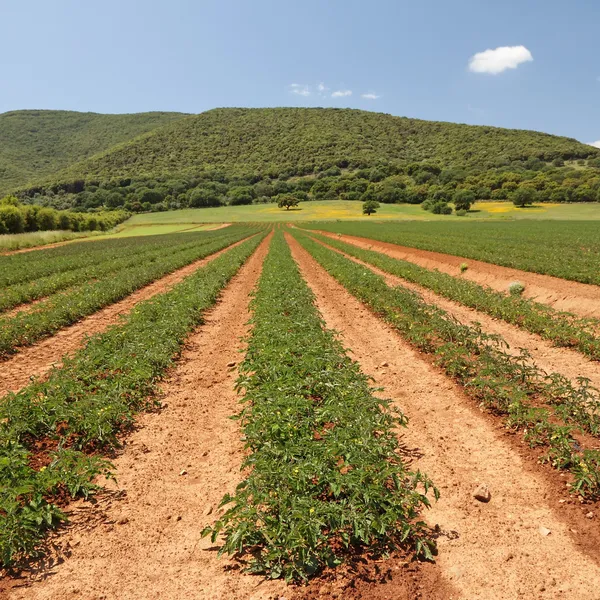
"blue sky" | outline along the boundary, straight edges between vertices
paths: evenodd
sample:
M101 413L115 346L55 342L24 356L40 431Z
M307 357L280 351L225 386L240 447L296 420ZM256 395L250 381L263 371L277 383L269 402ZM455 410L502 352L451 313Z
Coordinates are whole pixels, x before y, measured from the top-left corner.
M206 0L106 0L90 2L79 0L0 0L3 51L0 56L0 112L25 108L45 108L116 113L167 110L197 113L217 106L331 106L360 108L419 118L532 129L574 137L585 142L600 140L600 43L598 39L600 0L495 0L360 0ZM501 47L509 49L475 62L475 68L497 70L511 62L533 58L496 74L469 70L470 59L478 53Z

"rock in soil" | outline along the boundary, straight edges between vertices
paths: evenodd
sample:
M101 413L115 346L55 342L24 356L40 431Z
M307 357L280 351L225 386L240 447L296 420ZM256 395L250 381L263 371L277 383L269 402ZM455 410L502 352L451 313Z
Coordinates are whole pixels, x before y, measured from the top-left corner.
M486 503L491 500L491 493L487 485L481 483L475 490L473 494L474 498L479 501Z

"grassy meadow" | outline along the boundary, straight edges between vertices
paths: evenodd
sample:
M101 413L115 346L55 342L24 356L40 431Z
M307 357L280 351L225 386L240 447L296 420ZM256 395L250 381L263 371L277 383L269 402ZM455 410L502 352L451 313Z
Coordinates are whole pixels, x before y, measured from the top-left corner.
M230 222L282 222L336 220L408 220L431 221L500 220L534 219L569 220L600 220L600 203L580 204L546 204L525 208L518 208L508 202L478 202L466 217L435 215L422 209L419 205L403 204L382 204L375 215L369 217L362 215L362 203L355 201L332 201L321 201L302 202L297 209L286 210L278 208L276 204L268 204L180 210L164 212L136 214L125 223L125 227L138 226L170 225Z

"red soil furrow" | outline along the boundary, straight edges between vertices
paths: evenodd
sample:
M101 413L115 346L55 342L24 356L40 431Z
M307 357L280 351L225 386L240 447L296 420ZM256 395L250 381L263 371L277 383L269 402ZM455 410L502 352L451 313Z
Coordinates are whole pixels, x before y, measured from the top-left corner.
M427 522L440 527L438 565L446 580L458 590L458 597L473 600L528 598L586 599L598 597L600 570L597 545L587 545L586 538L596 527L596 517L586 523L582 514L577 531L567 515L570 499L564 489L552 484L544 469L522 456L516 448L516 438L510 439L504 430L470 401L457 386L410 346L391 328L377 318L320 267L298 243L288 237L303 274L316 295L318 305L328 326L340 332L342 341L362 367L410 419L408 429L402 432L404 444L420 453L414 465L431 476L441 490L442 497L425 515ZM473 499L473 491L480 482L490 486L492 498L487 505Z
M61 330L54 335L32 346L23 348L20 352L0 364L0 397L11 391L17 391L29 383L32 377L38 377L46 375L52 367L60 364L63 356L72 354L83 345L87 337L94 335L119 322L120 318L133 309L135 305L156 295L167 291L185 278L223 253L243 242L240 241L203 259L194 262L140 289L118 302L104 308L73 325Z
M100 598L126 600L157 600L208 599L239 600L277 598L285 594L285 583L242 574L236 562L219 558L209 539L199 537L202 528L214 522L223 511L217 507L226 492L233 493L241 478L240 467L244 452L238 422L228 418L239 411L238 397L234 391L236 369L227 367L231 362L238 361L245 344L240 340L248 334L249 295L257 282L270 240L265 240L224 291L218 304L207 316L206 321L189 339L181 358L162 387L164 408L156 413L139 415L137 430L127 439L124 452L114 461L120 494L108 495L100 523L89 515L90 507L83 502L71 508L73 525L55 541L70 554L64 562L36 573L34 580L9 591L10 600L96 600ZM116 492L117 486L109 482L108 487Z
M556 372L565 376L574 381L579 377L584 377L590 380L594 386L600 389L600 362L590 360L584 355L572 349L554 346L548 341L535 334L530 333L513 325L440 296L428 289L400 278L344 253L333 247L323 244L332 250L359 264L363 265L383 277L388 285L393 286L399 285L419 293L427 303L436 305L455 317L460 322L466 324L479 323L484 332L502 336L509 345L508 352L518 355L521 348L527 350L538 367L549 373Z
M422 250L360 237L337 234L323 231L318 232L323 235L350 243L362 248L383 252L393 257L402 259L430 269L435 269L451 275L459 275L461 263L466 263L469 269L461 276L482 285L486 285L498 291L507 292L510 283L517 280L525 284L524 296L549 305L559 310L571 312L580 316L600 318L600 287L500 266L471 259L440 253Z

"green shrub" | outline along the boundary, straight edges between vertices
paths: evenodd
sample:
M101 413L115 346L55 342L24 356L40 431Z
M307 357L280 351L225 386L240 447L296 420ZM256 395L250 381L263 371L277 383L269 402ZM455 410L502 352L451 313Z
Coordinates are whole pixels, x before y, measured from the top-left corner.
M19 208L11 205L0 206L0 219L3 223L5 231L9 233L22 233L25 229L25 220L21 211Z
M510 283L508 287L509 291L510 294L514 296L520 296L524 293L525 289L525 285L519 281L515 281Z

